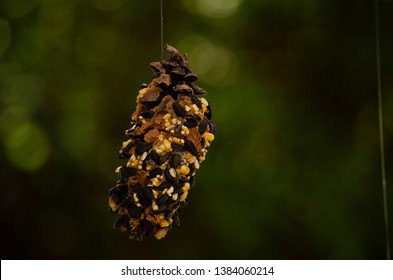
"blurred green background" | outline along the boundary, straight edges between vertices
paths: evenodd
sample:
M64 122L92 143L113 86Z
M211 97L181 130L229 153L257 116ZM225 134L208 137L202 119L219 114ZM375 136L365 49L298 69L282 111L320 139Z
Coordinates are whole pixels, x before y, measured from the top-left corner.
M130 241L128 236L113 229L112 224L116 217L108 211L107 191L116 181L115 168L125 162L118 159L118 151L131 118L140 84L151 80L150 62L160 60L160 0L0 0L0 93L1 259L30 259L385 259L385 247L379 147L375 44L374 1L266 0L164 0L165 41L188 54L191 65L200 77L198 85L207 90L218 132L206 160L196 176L197 185L189 195L189 204L184 210L181 227L176 227L162 240ZM393 1L381 1L380 27L386 151L389 203L392 210L393 156L393 36Z

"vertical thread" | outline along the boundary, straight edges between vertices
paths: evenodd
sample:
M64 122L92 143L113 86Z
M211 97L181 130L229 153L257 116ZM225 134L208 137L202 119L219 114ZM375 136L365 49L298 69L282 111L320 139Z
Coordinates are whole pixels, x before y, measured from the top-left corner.
M163 13L163 0L160 0L160 16L161 38L161 60L163 60L164 54L164 30L163 26L164 22Z
M387 188L386 178L385 161L384 141L383 124L383 107L381 81L381 72L380 49L380 45L379 22L379 0L374 0L375 4L375 22L376 56L377 78L378 104L379 128L380 148L381 168L382 190L383 194L384 216L385 228L386 250L386 255L388 260L391 260L390 253L390 247L389 226L388 211Z

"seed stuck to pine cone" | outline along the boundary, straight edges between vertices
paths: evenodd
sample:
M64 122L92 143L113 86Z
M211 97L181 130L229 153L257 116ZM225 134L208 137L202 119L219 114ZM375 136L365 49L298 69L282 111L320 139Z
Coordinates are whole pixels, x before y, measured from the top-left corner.
M128 159L127 163L117 168L118 177L117 186L109 190L109 204L111 211L120 215L113 226L123 232L130 232L130 239L141 240L151 234L157 239L163 238L171 228L173 224L180 225L180 218L181 210L186 204L186 199L190 190L195 184L194 176L202 161L204 161L210 145L214 138L216 127L210 119L212 114L210 105L206 99L200 96L206 94L204 90L193 83L199 78L191 69L188 63L186 55L180 54L173 46L166 45L165 49L170 58L161 62L154 62L150 64L153 74L153 80L149 85L143 84L137 98L136 110L132 116L131 127L124 132L128 139L124 142L119 152L119 158Z

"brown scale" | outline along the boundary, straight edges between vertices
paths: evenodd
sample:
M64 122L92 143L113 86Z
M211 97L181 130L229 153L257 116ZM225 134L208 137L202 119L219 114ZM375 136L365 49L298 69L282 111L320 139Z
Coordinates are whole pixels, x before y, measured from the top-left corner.
M198 77L189 66L186 55L181 54L173 47L166 45L165 49L169 55L169 59L159 62L154 62L150 64L154 74L152 82L148 85L142 85L138 95L136 109L132 116L131 127L124 132L128 139L123 144L119 152L119 157L129 161L116 169L119 178L115 187L109 190L109 202L110 210L119 215L113 226L123 232L130 232L130 238L140 240L152 234L158 239L165 237L166 233L171 229L173 224L180 225L180 218L181 210L186 204L187 195L195 183L194 177L206 155L215 133L216 127L211 121L211 109L209 103L201 95L207 94L204 90L194 84Z

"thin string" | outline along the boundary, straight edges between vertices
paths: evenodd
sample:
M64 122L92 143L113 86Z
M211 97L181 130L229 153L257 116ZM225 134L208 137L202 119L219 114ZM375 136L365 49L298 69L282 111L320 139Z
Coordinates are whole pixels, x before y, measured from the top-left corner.
M374 0L375 4L375 23L376 45L376 56L377 78L378 102L379 128L380 147L381 169L382 189L383 195L384 213L385 231L386 247L386 251L387 259L390 260L390 246L389 227L388 210L387 187L385 165L384 137L383 128L383 108L381 82L381 72L380 49L379 18L379 0Z
M163 60L164 56L164 31L163 24L164 26L163 9L163 0L160 0L160 14L161 30L161 60Z

